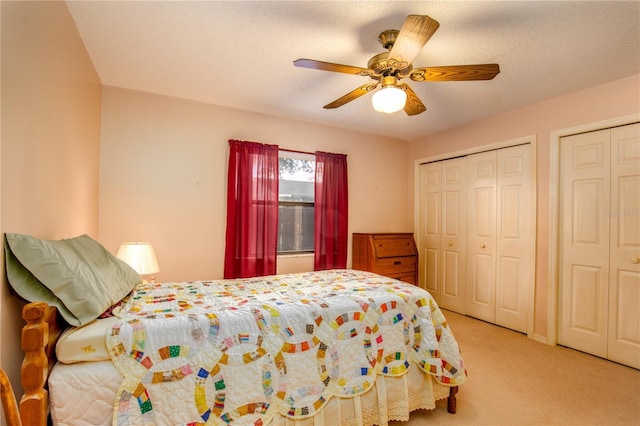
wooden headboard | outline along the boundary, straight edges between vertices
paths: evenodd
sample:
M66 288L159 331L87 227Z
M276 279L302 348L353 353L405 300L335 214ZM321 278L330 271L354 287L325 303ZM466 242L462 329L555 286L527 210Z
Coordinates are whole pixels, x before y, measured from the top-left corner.
M49 410L49 406L47 386L47 378L56 360L55 355L55 345L63 330L68 326L57 313L57 309L44 302L35 302L26 304L22 311L22 316L26 323L22 329L21 346L25 354L21 369L21 381L25 392L20 401L20 416L23 426L46 426Z

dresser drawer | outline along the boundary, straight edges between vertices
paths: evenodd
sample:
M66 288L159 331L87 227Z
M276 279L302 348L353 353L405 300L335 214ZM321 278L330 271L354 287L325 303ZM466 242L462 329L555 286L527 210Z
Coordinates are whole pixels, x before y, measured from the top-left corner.
M405 256L411 256L415 254L415 249L412 237L408 236L393 237L391 236L383 236L379 237L375 237L373 241L374 246L377 258Z
M388 276L405 273L413 273L416 269L416 259L414 255L410 257L389 258L377 259L375 266L375 272L382 275Z
M416 278L416 274L412 272L407 274L389 275L389 278L391 278L399 280L410 284L417 285Z

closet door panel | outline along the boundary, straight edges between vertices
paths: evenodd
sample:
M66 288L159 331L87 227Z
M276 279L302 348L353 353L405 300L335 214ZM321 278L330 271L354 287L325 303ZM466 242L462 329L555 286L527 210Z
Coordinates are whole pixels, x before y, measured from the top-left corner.
M459 273L460 265L460 257L457 252L444 250L442 255L443 263L442 272L443 270L443 289L442 300L440 304L441 307L446 309L455 311L460 313L464 313L464 303L461 305L457 302L461 300L460 295L463 290L460 285Z
M607 355L607 346L609 275L609 219L605 212L610 211L610 154L609 129L562 138L560 146L560 214L559 233L563 236L560 246L560 278L558 343L603 357Z
M470 302L467 308L468 315L493 323L495 319L495 296L494 289L495 285L494 278L494 260L493 256L481 253L474 253L471 257L469 264L469 272L471 276L471 285L469 297Z
M521 312L523 295L521 289L521 281L523 281L523 271L525 266L522 258L503 255L499 255L497 269L498 273L498 278L496 294L496 323L518 331L525 332L519 322L513 325L506 324L509 315L516 316Z
M611 210L605 213L610 216L610 266L609 289L609 322L608 345L609 359L640 369L640 187L640 123L611 129Z
M439 297L434 296L438 293L437 278L439 275L439 260L440 256L439 249L434 249L425 247L421 256L423 273L423 278L422 282L424 282L426 290L430 292L438 302Z
M486 321L495 322L495 301L496 209L496 151L492 151L467 156L468 203L467 252L468 259L467 288L467 314Z
M523 145L497 150L497 212L496 271L496 324L521 332L527 332L529 320L529 290L531 283L531 235L532 216L531 212L530 145Z
M640 314L638 309L640 298L640 272L625 270L619 270L611 287L609 321L608 352L608 359L636 368L640 368Z
M442 263L440 269L442 273L442 294L440 303L441 307L463 314L465 313L466 245L466 157L442 161L442 213L443 223L441 245L441 254Z
M441 261L440 250L442 234L441 206L442 171L440 162L420 165L421 177L421 236L420 261L421 285L432 294L439 305L441 301L441 276L440 265Z

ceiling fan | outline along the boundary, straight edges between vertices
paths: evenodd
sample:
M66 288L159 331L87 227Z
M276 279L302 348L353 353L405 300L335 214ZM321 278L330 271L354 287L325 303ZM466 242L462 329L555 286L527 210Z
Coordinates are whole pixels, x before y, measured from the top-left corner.
M403 108L407 115L412 116L423 112L427 109L413 90L406 84L399 82L405 77L417 82L432 81L454 81L487 80L493 79L500 71L498 64L483 64L413 68L412 62L426 43L439 27L439 22L425 15L409 15L400 30L386 30L379 35L379 41L387 51L376 55L369 60L366 68L301 58L294 61L294 66L370 77L373 81L363 85L323 107L327 109L337 108L375 89L381 84L382 88L373 97L374 109L383 112L396 112ZM383 100L386 95L393 99Z

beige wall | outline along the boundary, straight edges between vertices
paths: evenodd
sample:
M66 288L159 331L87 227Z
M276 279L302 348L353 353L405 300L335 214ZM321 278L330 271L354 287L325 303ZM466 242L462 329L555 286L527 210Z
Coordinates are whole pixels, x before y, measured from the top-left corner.
M532 135L537 135L537 252L534 325L534 336L547 337L548 294L549 218L550 132L589 123L640 113L640 74L630 77L514 110L425 138L411 143L409 160L411 172L409 178L410 194L413 194L416 161L434 156ZM413 207L414 198L409 201Z
M17 2L1 1L2 89L1 216L1 231L23 233L47 239L58 239L85 233L97 238L98 224L98 180L101 88L100 82L64 2ZM9 291L4 272L4 262L1 262L3 283L0 287L0 331L3 343L0 355L0 363L10 376L16 393L20 396L23 392L18 380L22 355L19 343L22 305Z
M407 205L409 194L406 176L408 142L386 138L179 99L110 87L104 87L103 93L99 223L100 241L113 253L123 241L150 241L156 250L161 270L156 277L160 281L222 278L223 274L228 146L228 139L248 140L278 145L282 148L307 151L320 150L347 154L349 177L349 232L412 231L413 219ZM312 257L279 259L278 272L304 271L313 269Z

